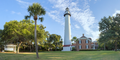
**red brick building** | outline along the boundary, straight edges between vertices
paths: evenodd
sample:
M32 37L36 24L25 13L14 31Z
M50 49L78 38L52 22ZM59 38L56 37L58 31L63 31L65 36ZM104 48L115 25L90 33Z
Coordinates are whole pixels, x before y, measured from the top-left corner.
M84 49L91 49L91 47L92 39L90 38L85 37L83 33L83 36L79 38L78 37L78 41L76 41L76 46L75 46L77 51Z

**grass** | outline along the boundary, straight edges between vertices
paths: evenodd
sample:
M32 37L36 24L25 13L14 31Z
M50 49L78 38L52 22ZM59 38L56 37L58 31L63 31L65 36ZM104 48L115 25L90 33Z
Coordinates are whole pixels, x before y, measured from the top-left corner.
M0 53L0 60L120 60L120 51L114 52L116 51L70 51L66 52L60 51L54 51L50 52L39 52L39 55L40 59L36 59L36 53L34 52L29 52L31 53L27 52L29 53L25 52L20 52L20 54L10 53Z

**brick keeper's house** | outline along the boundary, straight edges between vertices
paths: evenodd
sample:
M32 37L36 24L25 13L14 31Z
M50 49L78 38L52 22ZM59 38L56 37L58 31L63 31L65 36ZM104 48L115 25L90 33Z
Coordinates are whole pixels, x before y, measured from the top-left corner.
M95 49L96 44L94 45L91 38L87 38L86 35L85 37L83 33L83 36L79 38L78 39L77 37L78 41L76 41L76 43L71 46L74 46L78 52L80 50L91 49Z

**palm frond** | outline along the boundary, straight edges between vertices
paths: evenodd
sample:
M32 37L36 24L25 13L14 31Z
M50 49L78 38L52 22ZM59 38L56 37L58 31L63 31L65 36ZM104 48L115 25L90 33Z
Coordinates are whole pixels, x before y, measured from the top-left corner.
M29 15L25 16L25 19L28 20L28 18L32 17L31 16L27 16Z
M41 17L39 19L42 23L44 18L42 17Z

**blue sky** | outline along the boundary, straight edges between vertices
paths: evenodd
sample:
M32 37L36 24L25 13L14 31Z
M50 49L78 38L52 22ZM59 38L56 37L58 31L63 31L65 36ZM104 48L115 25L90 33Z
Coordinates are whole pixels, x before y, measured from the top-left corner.
M78 38L80 38L82 35L83 33L86 37L91 38L92 38L92 41L95 41L99 36L99 28L98 23L104 16L108 17L109 16L115 16L116 13L120 13L120 0L1 0L0 3L0 29L4 29L4 26L5 22L8 22L12 20L17 20L19 21L24 19L24 16L29 14L27 10L28 6L35 2L36 3L40 3L46 11L46 15L44 16L44 20L43 22L37 21L37 24L43 24L47 28L44 30L49 31L50 34L56 34L61 35L64 40L64 16L65 8L68 7L69 7L71 14L71 31L72 37L75 36ZM31 18L32 20L34 19L32 18Z

